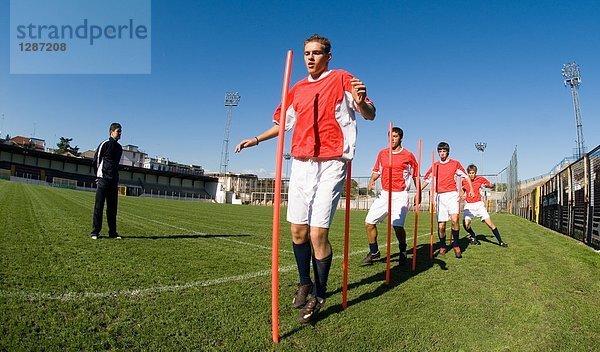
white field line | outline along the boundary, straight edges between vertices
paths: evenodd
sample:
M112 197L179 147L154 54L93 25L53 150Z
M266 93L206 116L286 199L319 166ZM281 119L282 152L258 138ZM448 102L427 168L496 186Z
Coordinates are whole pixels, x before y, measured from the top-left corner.
M233 276L229 276L207 280L190 282L180 285L172 285L152 287L141 289L119 291L97 292L69 292L61 294L47 293L32 293L8 291L4 291L0 290L0 297L9 298L19 298L25 300L50 300L69 301L104 298L125 297L136 297L164 292L172 292L196 288L212 286L239 281L244 281L249 279L271 275L271 270L262 270L256 272ZM280 273L284 273L292 271L296 269L296 264L278 268ZM368 250L364 249L358 251L350 252L348 256L355 256L360 254L364 254ZM334 260L339 260L344 256L338 255L334 255ZM418 235L419 238L429 234ZM391 245L399 243L395 241Z

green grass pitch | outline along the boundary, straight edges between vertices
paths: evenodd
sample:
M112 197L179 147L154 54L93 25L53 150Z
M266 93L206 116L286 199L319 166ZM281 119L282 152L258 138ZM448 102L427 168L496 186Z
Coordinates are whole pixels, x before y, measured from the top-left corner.
M299 325L296 311L290 305L297 278L288 224L282 222L280 264L280 344L271 343L270 278L272 208L128 197L119 198L118 229L124 240L107 240L105 224L102 237L94 242L88 236L91 227L94 193L83 192L0 181L0 350L178 350L387 351L587 351L600 350L600 255L582 244L515 216L491 214L509 248L498 247L490 231L481 222L473 225L483 245L469 247L462 231L463 259L456 259L452 253L428 260L429 213L420 214L417 272L397 265L397 245L392 246L392 285L385 286L385 262L362 268L359 264L367 251L363 211L352 211L348 308L341 310L341 289L344 210L338 210L330 235L335 255L329 283L329 297L315 324ZM405 223L411 244L415 218L411 213ZM386 225L380 226L380 248L385 252Z

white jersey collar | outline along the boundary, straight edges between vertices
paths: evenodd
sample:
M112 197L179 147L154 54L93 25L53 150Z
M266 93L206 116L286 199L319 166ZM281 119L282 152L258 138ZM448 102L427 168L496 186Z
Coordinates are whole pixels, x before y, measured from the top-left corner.
M396 151L392 151L392 154L397 154L401 153L404 149L402 146L400 150L395 152Z
M309 75L308 77L308 81L311 82L315 82L325 78L327 76L333 71L331 70L329 70L325 72L319 77L320 78L314 79Z

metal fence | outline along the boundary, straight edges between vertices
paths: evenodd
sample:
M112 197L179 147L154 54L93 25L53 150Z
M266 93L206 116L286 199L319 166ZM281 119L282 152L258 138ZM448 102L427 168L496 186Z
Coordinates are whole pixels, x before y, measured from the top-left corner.
M514 194L518 194L516 190L518 186L518 182L514 181L517 177L516 170L516 150L513 157L514 163L506 167L497 174L487 175L482 175L495 185L494 190L483 190L483 198L488 207L488 211L493 212L509 212L510 199L506 196L508 187L512 187ZM352 177L350 208L354 210L368 210L380 193L382 189L380 179L375 183L375 187L368 192L368 185L370 180L370 176ZM265 179L258 183L259 187L247 189L242 192L237 192L237 197L242 200L242 204L248 204L268 206L272 206L274 199L274 184L273 179ZM423 191L420 206L420 211L430 212L430 200L429 185ZM416 187L411 179L409 187L409 210L414 210L414 199L416 196ZM287 206L288 179L282 179L282 193L281 197L283 206ZM345 189L338 203L338 208L343 209L346 207L346 198Z
M600 248L600 145L593 150L554 175L550 176L543 184L520 195L517 214L541 225L581 241L593 247Z

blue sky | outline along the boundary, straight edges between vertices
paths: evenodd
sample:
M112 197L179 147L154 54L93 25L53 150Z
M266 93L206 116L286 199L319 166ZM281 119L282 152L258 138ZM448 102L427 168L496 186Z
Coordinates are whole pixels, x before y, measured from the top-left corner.
M70 138L83 150L92 149L108 135L108 125L115 120L123 123L123 144L135 144L152 156L163 156L178 162L198 164L211 171L219 171L226 113L223 99L226 91L238 91L242 97L239 106L234 109L231 133L229 170L267 175L274 172L275 139L234 155L233 148L241 139L255 136L270 126L272 114L281 97L281 88L286 50L294 50L293 83L306 75L302 57L302 41L315 32L331 38L333 58L330 67L346 69L365 82L378 113L375 121L360 120L357 153L353 169L354 176L368 176L378 151L386 146L387 125L391 122L405 129L404 147L416 152L418 138L424 142L424 170L438 141L444 140L451 144L451 155L464 164L482 161L473 143L487 142L481 169L484 174L496 173L505 167L517 145L520 179L544 174L575 149L576 130L570 90L562 85L561 65L574 60L580 65L582 77L580 96L585 142L589 150L600 144L600 99L600 5L593 1L376 1L370 2L348 1L313 3L294 1L178 1L152 1L152 74L88 75L28 75L10 74L9 50L0 50L0 114L4 114L1 134L35 136L54 146L61 136ZM0 0L0 47L9 48L9 0Z

